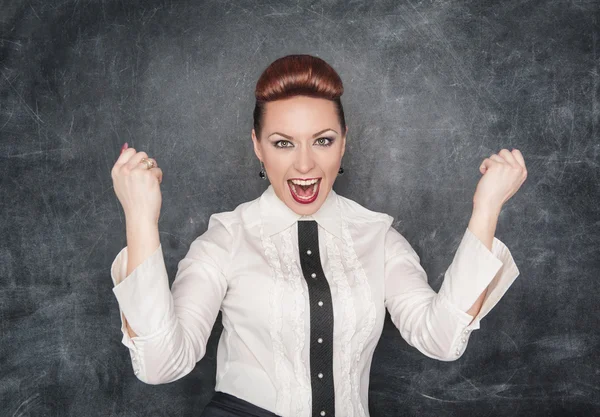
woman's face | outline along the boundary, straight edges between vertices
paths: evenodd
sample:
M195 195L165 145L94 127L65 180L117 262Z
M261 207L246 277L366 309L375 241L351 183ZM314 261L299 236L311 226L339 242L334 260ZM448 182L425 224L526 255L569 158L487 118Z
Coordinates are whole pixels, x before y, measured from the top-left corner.
M266 103L261 138L258 142L254 128L251 133L256 155L263 162L266 174L277 196L297 214L308 215L315 213L326 199L336 178L345 149L347 129L342 132L333 101L305 96L295 96L290 98ZM304 188L298 183L293 184L292 180L308 180Z

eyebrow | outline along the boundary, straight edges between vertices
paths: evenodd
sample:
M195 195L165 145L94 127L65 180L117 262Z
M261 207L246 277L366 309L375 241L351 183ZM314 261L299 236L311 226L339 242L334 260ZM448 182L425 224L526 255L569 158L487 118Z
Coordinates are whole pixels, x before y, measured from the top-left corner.
M337 135L337 133L334 129L328 128L313 134L312 138L313 137L314 138L325 132L326 132L330 130L336 133ZM269 137L275 134L277 134L286 138L287 139L293 139L293 137L279 132L274 132L267 137Z

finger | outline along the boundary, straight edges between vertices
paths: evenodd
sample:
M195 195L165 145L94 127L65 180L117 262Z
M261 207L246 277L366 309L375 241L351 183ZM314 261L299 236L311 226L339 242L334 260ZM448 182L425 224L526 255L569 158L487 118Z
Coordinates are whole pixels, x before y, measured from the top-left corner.
M116 162L115 165L123 165L127 163L132 156L136 154L136 152L135 148L129 147L129 148L122 150L122 152Z
M489 158L485 158L482 162L479 168L480 172L483 174L496 162Z
M163 176L163 172L161 168L156 167L149 170L158 180L160 185L161 182L162 183Z
M505 159L500 156L496 154L493 154L488 158L499 163L504 164L508 164L508 163Z
M129 170L138 169L140 168L140 166L145 169L146 169L146 165L144 164L140 164L141 160L144 158L148 158L147 152L143 151L139 151L129 159L126 165L126 166Z
M511 152L516 161L524 168L526 168L524 159L522 153L517 149L513 149Z
M506 162L512 166L517 167L519 166L518 162L515 159L511 152L507 149L503 149L497 154L500 156L505 159Z
M148 167L146 163L141 161L141 158L137 165L132 169L137 169L148 170ZM152 169L153 169L157 167L157 162L154 158L148 157L146 157L146 159L153 162L154 164L153 168L149 168Z

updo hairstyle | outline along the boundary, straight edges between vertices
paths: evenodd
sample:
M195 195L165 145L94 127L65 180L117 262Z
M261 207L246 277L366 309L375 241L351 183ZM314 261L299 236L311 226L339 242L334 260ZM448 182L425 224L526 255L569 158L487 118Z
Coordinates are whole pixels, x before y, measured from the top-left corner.
M281 57L274 61L263 71L256 84L255 93L256 102L253 114L255 134L260 141L265 107L265 103L299 95L327 99L334 102L340 125L342 130L340 134L344 135L346 128L344 113L340 97L343 93L343 86L340 76L330 65L320 58L305 54L297 54Z

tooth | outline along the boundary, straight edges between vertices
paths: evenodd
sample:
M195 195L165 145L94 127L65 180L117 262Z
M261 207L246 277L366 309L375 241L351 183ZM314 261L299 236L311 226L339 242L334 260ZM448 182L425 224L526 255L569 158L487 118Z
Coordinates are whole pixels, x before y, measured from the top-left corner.
M293 189L294 194L295 194L301 199L307 199L312 198L316 191L317 185L318 180L316 181L313 180L312 188L312 192L310 196L299 196L297 193L296 186L295 188L296 182L296 180L291 180L291 186Z
M304 186L316 184L318 181L318 179L314 179L312 180L291 180L291 182L298 185L302 185Z

